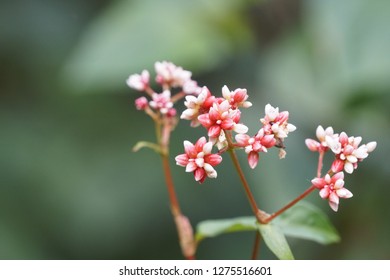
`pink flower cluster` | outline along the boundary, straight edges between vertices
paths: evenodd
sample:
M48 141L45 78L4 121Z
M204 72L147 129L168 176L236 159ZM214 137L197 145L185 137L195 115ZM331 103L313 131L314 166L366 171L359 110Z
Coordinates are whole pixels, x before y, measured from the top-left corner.
M319 189L319 194L322 199L327 199L331 208L336 212L339 206L339 198L351 198L353 195L348 189L344 188L344 172L340 172L333 175L332 178L328 173L322 178L316 178L311 181L314 186Z
M150 85L150 74L146 69L139 74L130 75L126 82L129 87L147 94L136 99L134 104L138 110L143 110L154 119L156 123L167 125L171 131L176 123L176 110L173 105L181 98L185 98L184 104L186 108L179 117L189 121L192 127L203 126L207 131L208 140L203 136L193 144L189 141L184 141L184 153L175 157L176 164L185 168L185 172L192 172L195 180L202 184L207 178L217 178L215 167L222 162L222 154L228 150L241 149L247 154L247 158L250 168L254 169L258 164L261 152L266 153L270 148L275 147L279 148L279 157L284 158L285 153L284 139L297 128L289 122L289 111L279 112L279 108L269 104L265 105L265 115L260 120L261 128L253 135L248 134L248 127L241 122L241 109L251 107L252 103L248 101L247 89L239 88L231 91L226 85L222 87L222 96L218 97L214 96L207 87L199 87L197 82L191 79L192 73L170 62L164 61L155 63L156 76L155 80L162 88L162 92L155 92ZM305 142L310 151L318 152L320 156L317 177L312 180L312 188L318 188L320 197L329 201L330 206L334 211L338 210L340 198L352 198L352 193L344 187L344 172L351 174L358 166L376 147L376 141L361 145L362 137L348 136L345 132L335 133L332 127L325 128L318 126L316 130L316 140L306 138ZM329 170L325 176L321 176L322 162L324 154L330 151L334 154L334 159ZM214 146L218 149L218 153L211 153Z
M358 167L358 163L364 160L376 147L377 143L373 141L366 144L360 145L363 137L348 137L346 133L342 131L340 134L334 133L333 127L327 127L325 130L322 126L318 126L316 132L317 140L310 139L306 139L305 143L309 149L314 152L318 152L322 154L329 151L332 151L334 155L334 160L328 173L323 177L319 178L315 178L311 181L314 186L320 190L319 194L323 199L327 199L331 208L335 211L338 211L339 198L348 198L352 197L352 193L344 187L344 171L350 174Z
M213 178L217 178L217 173L213 167L217 165L222 161L222 157L220 155L211 153L213 145L212 142L207 142L205 137L201 137L194 145L188 141L184 141L184 145L185 153L177 156L175 158L177 165L182 166L186 168L186 172L193 172L195 180L201 183L205 180L206 177Z
M369 153L375 149L377 144L375 141L360 145L363 137L348 137L346 133L342 132L339 134L335 134L332 127L329 127L325 129L321 126L317 126L316 135L319 141L311 139L306 139L305 143L309 149L314 152L326 152L331 149L335 156L331 169L334 174L343 170L350 174L358 167L358 162L360 162L367 157Z
M154 66L156 73L156 82L163 88L162 92L158 93L154 92L150 85L150 75L147 70L143 70L141 74L134 74L129 76L126 82L129 87L141 92L146 92L149 96L151 100L148 100L145 96L140 97L135 100L135 105L138 110L145 110L149 115L153 111L158 112L165 116L172 117L176 115L176 109L173 108L175 98L172 94L172 88L181 88L181 93L198 95L201 89L194 80L191 79L192 73L167 61L162 62L156 62Z
M265 108L265 117L260 119L263 126L254 136L247 135L248 127L240 122L241 114L240 108L249 108L253 104L247 100L248 98L247 89L238 88L232 91L225 85L222 89L222 97L217 97L211 94L207 87L203 87L198 96L186 95L184 104L187 108L181 115L181 119L191 120L191 126L195 127L201 125L206 128L210 143L218 148L221 154L227 149L243 149L248 155L248 162L251 168L255 168L258 162L260 152L267 152L267 149L276 146L283 150L283 157L285 155L283 141L289 133L297 129L293 125L288 123L289 112L285 111L279 113L279 109L272 107L269 103ZM179 155L176 159L178 165L184 166L184 162L180 161L183 157L187 157L191 158L187 151L185 154ZM231 137L232 132L236 132L234 143ZM202 182L204 180L199 180L194 171L195 180ZM216 176L207 176L212 178Z

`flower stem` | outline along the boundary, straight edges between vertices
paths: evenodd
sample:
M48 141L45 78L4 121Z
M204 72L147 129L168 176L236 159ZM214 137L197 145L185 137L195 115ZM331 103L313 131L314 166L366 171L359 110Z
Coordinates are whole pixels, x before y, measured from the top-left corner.
M255 239L254 243L253 248L251 259L254 260L256 260L258 257L259 249L261 240L261 236L259 232L260 231L256 231Z
M231 134L225 132L226 138L228 142L228 147L229 145L228 151L230 155L235 168L238 174L244 189L250 205L253 212L255 216L259 223L264 223L264 219L269 215L264 212L260 210L251 191L240 164L234 149L234 145L231 138Z
M233 149L229 149L229 153L230 155L236 170L239 176L244 189L248 199L253 212L256 214L258 210L258 207L256 202L251 191L248 183L245 177L241 167L238 160L237 156L234 150Z
M165 179L166 184L168 192L171 209L173 216L181 215L181 211L179 203L177 197L173 181L172 179L170 166L169 162L169 158L168 154L162 154L162 161Z
M179 203L176 193L175 188L173 181L169 160L169 143L171 128L169 124L165 123L162 128L157 125L156 130L156 135L160 141L161 155L162 162L164 175L169 197L171 212L177 229L180 246L183 254L186 259L191 260L195 259L196 244L194 239L193 232L191 225L187 217L182 214Z

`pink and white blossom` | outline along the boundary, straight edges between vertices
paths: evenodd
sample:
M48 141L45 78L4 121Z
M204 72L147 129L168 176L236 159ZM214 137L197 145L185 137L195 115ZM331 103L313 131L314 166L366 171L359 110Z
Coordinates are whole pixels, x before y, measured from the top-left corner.
M274 107L269 104L265 105L265 117L259 120L263 123L263 128L266 134L274 134L276 138L281 141L288 136L288 133L296 130L296 127L288 122L289 115L288 111L279 112L279 107Z
M306 139L305 142L306 145L309 149L310 150L314 152L322 151L326 152L331 147L328 147L328 143L325 139L337 139L339 134L335 134L333 128L328 126L325 130L321 125L319 125L316 130L316 134L318 141L311 139Z
M225 100L220 103L214 102L208 113L202 114L198 116L198 120L208 131L208 135L213 142L217 142L220 135L223 130L232 130L238 133L246 133L249 129L244 125L239 123L241 113L238 109L232 110L228 100Z
M344 172L338 172L331 177L328 173L322 178L316 178L311 181L314 186L320 190L319 194L323 199L327 199L332 210L336 212L338 211L339 203L339 198L351 198L353 195L348 189L344 188Z
M185 153L175 157L176 163L178 165L186 168L186 172L193 172L195 180L201 183L203 183L206 177L213 178L217 178L217 172L213 167L221 163L222 159L220 155L211 153L213 145L213 142L207 142L205 137L201 137L195 144L195 145L188 141L184 141L184 145Z
M259 159L259 152L267 152L267 149L273 147L276 143L275 139L273 134L266 135L263 129L260 129L256 135L252 137L246 134L237 134L235 137L236 141L236 145L245 149L245 151L248 155L248 160L249 166L253 169L256 167Z
M135 101L135 105L137 110L145 110L148 106L148 101L146 97L143 96L138 98Z
M189 71L185 70L181 67L177 66L171 62L163 61L161 62L156 62L155 65L155 70L157 74L156 79L158 83L163 85L167 85L171 87L181 87L189 81L191 80L191 75L193 74Z
M362 138L361 136L355 137L349 137L344 131L336 138L326 137L326 144L330 147L336 158L332 164L331 168L333 172L338 172L344 169L344 171L350 174L357 168L359 162L363 161L368 155L371 152L376 148L377 142L371 142L367 144L360 145Z
M170 109L173 108L173 103L171 100L171 92L168 90L164 90L163 92L159 94L157 93L153 93L152 95L152 99L149 103L150 107L154 109L158 110L163 114L167 114Z
M184 94L189 94L194 95L196 96L200 94L202 90L202 87L198 86L198 83L196 81L192 80L186 80L182 86Z
M248 108L252 106L252 102L247 101L248 97L247 91L248 90L239 88L234 90L235 91L230 91L228 87L225 85L222 89L222 94L225 99L228 100L229 104L231 105L233 109L240 107Z
M182 119L191 120L191 126L194 127L201 125L198 120L198 116L205 113L208 113L213 104L216 100L216 97L212 95L207 87L203 87L201 91L198 96L186 95L184 105L188 108L183 111L180 117Z
M150 75L148 71L147 70L143 70L141 74L136 74L130 75L126 81L126 82L129 87L139 91L144 91L149 87L149 83Z

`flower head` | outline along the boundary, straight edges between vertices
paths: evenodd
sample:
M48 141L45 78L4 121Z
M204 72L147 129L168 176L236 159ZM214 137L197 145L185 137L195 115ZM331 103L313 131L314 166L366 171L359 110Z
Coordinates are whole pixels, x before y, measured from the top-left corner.
M260 129L258 133L253 137L248 136L250 135L244 134L236 134L235 138L237 142L237 146L243 147L248 155L248 163L253 170L257 165L259 158L259 152L267 152L267 148L270 148L274 146L276 142L273 134L266 135L263 129Z
M198 120L208 131L208 135L213 143L217 142L224 130L232 130L238 133L245 133L249 130L245 125L239 124L241 112L237 109L231 109L231 107L228 100L224 100L220 103L214 102L208 113L203 114L198 116Z
M191 120L191 126L194 127L201 125L198 120L198 116L205 113L208 113L211 107L216 100L216 97L212 95L207 87L203 87L201 91L198 96L188 95L184 98L187 100L183 104L188 108L183 111L180 117L182 119Z
M159 111L163 114L167 114L170 109L173 108L173 103L171 100L171 92L168 90L164 90L163 92L159 94L157 93L153 93L152 95L152 99L149 103L150 107L154 109L161 110Z
M145 110L148 106L148 101L146 97L142 96L138 98L135 101L135 105L137 110Z
M346 133L342 132L338 137L332 137L326 136L326 144L330 147L336 158L332 165L332 172L338 172L344 169L344 171L351 174L357 167L359 162L363 161L368 155L371 152L376 148L377 142L371 142L367 144L360 145L363 137L348 137Z
M248 108L252 106L252 102L247 101L248 97L247 91L248 90L239 88L233 91L230 91L228 87L225 85L222 89L222 94L225 99L228 100L233 109L240 107Z
M189 71L185 70L181 67L177 66L171 62L164 61L162 62L156 62L155 65L155 70L157 74L156 79L156 81L160 84L167 85L171 87L181 87L189 81L191 80L191 75L193 74Z
M312 151L328 151L329 149L328 143L325 139L337 139L338 135L339 134L334 134L334 131L332 127L328 127L325 129L320 125L319 125L316 130L316 134L318 141L311 139L306 139L305 142L307 147Z
M217 154L212 154L211 151L213 146L212 142L207 142L205 137L201 137L195 144L195 145L188 141L184 141L184 145L185 153L175 157L176 163L178 165L186 168L186 172L193 172L195 180L201 183L203 183L206 177L213 178L217 178L217 171L212 167L218 165L222 161L222 157Z
M328 173L322 178L316 178L311 181L314 186L320 190L319 194L323 199L327 199L329 201L329 205L336 213L339 205L339 198L351 198L353 195L348 189L344 188L344 172L340 172L333 175L332 178Z
M263 123L263 127L266 134L274 134L276 139L281 142L287 137L289 132L292 132L296 130L296 127L288 122L289 115L288 111L279 112L279 107L274 107L269 104L265 105L265 117L259 120Z
M196 96L200 94L202 90L202 87L198 86L198 83L196 81L192 80L186 80L182 86L184 94L191 94Z
M149 82L150 76L149 72L147 70L143 70L141 74L136 74L130 75L126 82L129 87L139 91L142 91L146 90L149 86Z

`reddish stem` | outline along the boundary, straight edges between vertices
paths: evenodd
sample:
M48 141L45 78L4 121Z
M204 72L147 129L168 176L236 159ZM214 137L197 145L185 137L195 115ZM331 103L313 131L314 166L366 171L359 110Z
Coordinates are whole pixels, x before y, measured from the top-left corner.
M300 195L289 203L283 207L266 218L265 217L264 223L268 223L281 214L285 211L292 207L294 205L301 200L311 193L316 187L312 185Z
M225 131L226 138L228 143L228 151L230 155L235 168L238 174L244 189L250 205L253 212L255 216L259 223L264 223L264 218L269 215L260 210L251 191L248 183L246 179L243 171L240 164L234 149L234 143L232 142L231 135L230 133Z
M191 225L188 219L182 214L179 203L176 193L175 188L173 181L169 160L169 141L170 137L171 127L168 122L165 122L163 126L161 132L161 127L157 124L156 134L160 142L162 163L164 175L169 197L171 212L175 222L178 234L180 246L183 254L186 259L191 260L195 259L195 253L196 247L195 242L193 237L193 233Z
M259 249L261 240L261 236L259 232L260 231L256 231L255 239L253 247L252 255L251 259L254 260L256 260L258 257Z
M163 154L162 157L162 161L165 178L165 180L169 196L170 206L171 204L172 215L177 216L181 214L181 212L178 200L176 194L174 184L172 179L169 161L168 155Z

